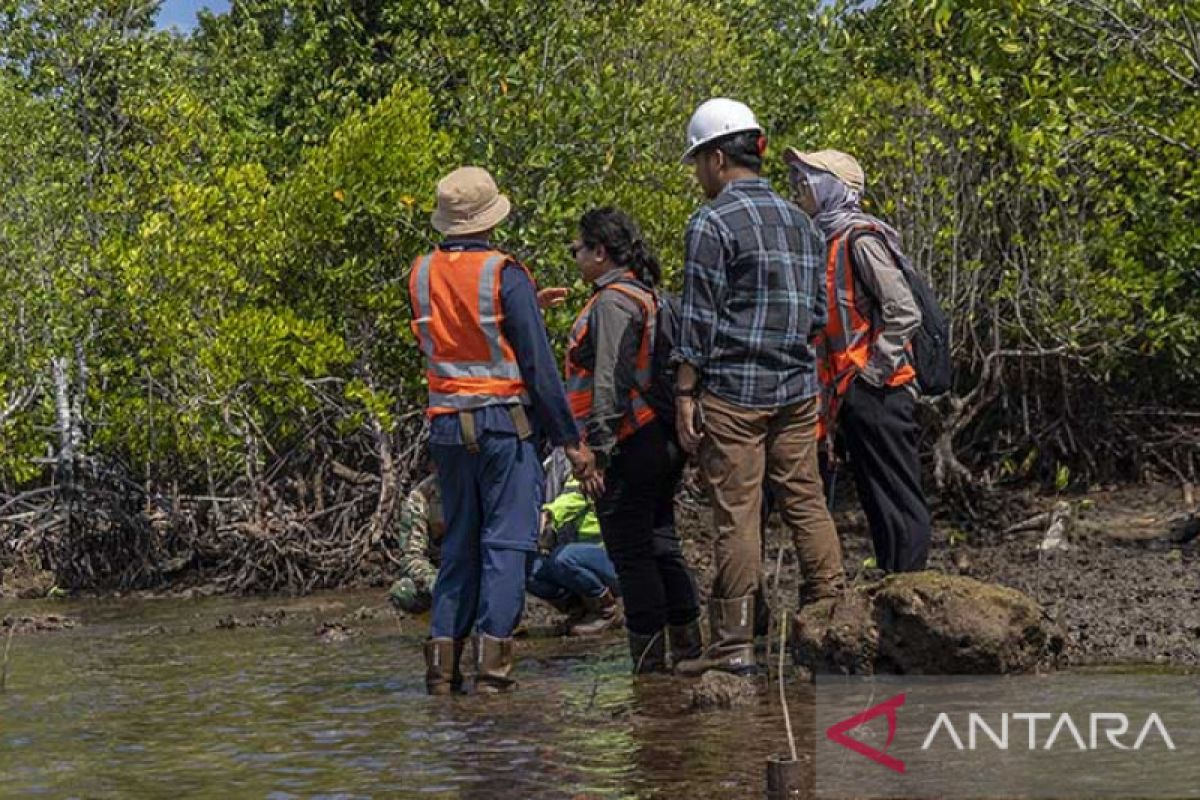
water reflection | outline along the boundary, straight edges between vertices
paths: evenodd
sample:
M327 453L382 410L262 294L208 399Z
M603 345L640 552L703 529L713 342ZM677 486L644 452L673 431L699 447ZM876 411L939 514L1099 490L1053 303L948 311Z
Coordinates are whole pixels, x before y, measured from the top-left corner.
M53 606L84 623L72 631L14 640L8 693L0 697L0 796L210 797L651 798L740 798L761 796L765 757L787 749L776 704L766 703L736 712L688 713L688 684L664 676L634 681L626 672L624 643L617 637L588 643L539 640L520 643L520 691L510 696L434 698L424 696L419 632L412 626L401 635L390 617L354 623L362 635L331 645L312 636L316 625L378 602L375 595L341 595L291 603L274 600L147 601ZM281 626L219 629L215 621L234 612L243 618L281 608L287 611Z

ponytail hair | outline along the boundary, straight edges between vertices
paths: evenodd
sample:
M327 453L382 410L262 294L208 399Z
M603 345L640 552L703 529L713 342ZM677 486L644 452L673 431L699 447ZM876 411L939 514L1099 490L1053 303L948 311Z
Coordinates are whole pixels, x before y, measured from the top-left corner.
M633 271L639 280L647 286L653 288L661 281L661 266L645 241L637 224L625 213L612 207L601 207L587 212L580 218L579 227L582 241L590 248L602 245L613 262L620 267Z

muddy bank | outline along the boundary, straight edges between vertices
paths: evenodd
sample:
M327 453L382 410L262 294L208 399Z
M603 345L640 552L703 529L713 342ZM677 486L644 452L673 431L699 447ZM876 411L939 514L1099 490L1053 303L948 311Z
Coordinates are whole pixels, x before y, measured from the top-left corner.
M1131 486L1062 497L1020 492L998 492L981 499L974 520L957 516L949 509L937 509L930 568L1018 589L1037 601L1067 634L1064 664L1077 665L1129 662L1181 665L1200 665L1200 536L1181 544L1190 523L1176 486ZM679 523L686 555L695 568L703 593L712 583L712 537L708 508L700 496L684 491L678 501ZM860 583L878 576L861 566L870 553L869 537L850 482L843 480L835 516L850 577ZM0 597L52 597L62 593L49 573L9 568L0 583ZM149 591L124 593L137 598L197 598L221 593L221 586L195 576ZM535 638L555 637L558 614L545 604L530 597L524 624L528 633ZM791 547L783 549L778 605L789 608L796 602L797 572ZM1041 549L1053 509L1065 500L1071 512L1063 537L1065 548ZM768 526L766 561L769 585L775 590L775 567L782 531L775 517ZM223 623L227 627L271 627L280 623L278 617L233 615ZM380 569L366 582L380 589L380 607L366 613L384 613L382 591L389 578L388 570ZM363 619L340 620L355 628ZM407 620L404 626L421 625L421 620Z
M1017 589L1039 603L1066 635L1062 665L1071 666L1132 662L1200 666L1200 537L1179 544L1180 519L1187 520L1178 487L1148 484L1060 497L1006 491L987 497L978 511L984 520L973 522L952 516L946 508L937 511L929 568ZM868 531L847 480L834 514L842 542L847 574L859 584L879 576L862 565L871 553ZM711 583L712 555L709 511L696 498L680 503L680 524L687 556L697 568L703 592ZM1064 537L1065 549L1040 549L1049 521L1022 530L1009 530L1066 500L1072 512ZM790 608L795 602L798 571L790 548L784 548L780 594L784 605ZM767 561L768 583L774 587L776 558L783 531L775 517L768 526Z

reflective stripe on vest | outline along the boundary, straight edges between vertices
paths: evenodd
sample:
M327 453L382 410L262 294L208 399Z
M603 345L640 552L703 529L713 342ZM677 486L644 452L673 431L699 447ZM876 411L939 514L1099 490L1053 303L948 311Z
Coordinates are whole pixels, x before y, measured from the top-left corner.
M413 313L411 326L426 360L430 416L497 405L511 405L529 402L515 354L502 331L503 313L500 297L502 271L511 258L497 251L446 251L438 249L414 261L409 287Z
M657 307L654 295L635 281L633 273L627 273L618 280L598 290L585 306L574 323L570 334L565 367L566 391L573 416L582 423L590 417L593 405L594 372L580 363L577 351L587 337L592 308L605 290L615 290L632 298L642 306L645 318L642 338L634 368L635 386L630 389L629 397L630 407L618 428L617 440L623 440L654 419L656 415L641 394L650 387L652 375L652 358Z
M857 287L854 275L850 243L851 234L861 231L877 231L873 226L857 226L837 235L829 242L826 267L826 283L829 312L828 323L815 339L818 373L822 387L822 411L818 424L818 433L822 436L831 434L840 402L857 374L866 367L879 332L873 329L870 319L860 313L857 300ZM886 381L887 386L901 386L914 380L915 372L910 359L906 359Z

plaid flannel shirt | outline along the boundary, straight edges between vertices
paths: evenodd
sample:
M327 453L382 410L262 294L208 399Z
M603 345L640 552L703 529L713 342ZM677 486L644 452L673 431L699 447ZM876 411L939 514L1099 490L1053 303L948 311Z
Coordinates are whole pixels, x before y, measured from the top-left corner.
M680 334L672 360L693 365L698 370L705 390L742 407L777 409L818 395L819 387L811 338L827 323L824 237L806 214L774 192L764 178L731 181L713 201L693 214L685 235L686 253Z

